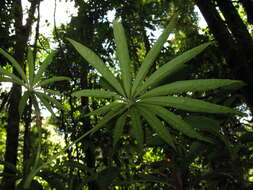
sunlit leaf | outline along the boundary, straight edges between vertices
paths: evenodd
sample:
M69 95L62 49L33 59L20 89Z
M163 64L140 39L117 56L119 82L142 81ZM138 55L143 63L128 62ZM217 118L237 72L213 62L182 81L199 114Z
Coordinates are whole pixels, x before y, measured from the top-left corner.
M23 69L22 68L18 62L10 55L2 49L0 47L0 54L1 54L8 59L15 68L20 75L23 80L26 81L27 81L26 76Z
M58 109L63 110L64 110L64 106L54 98L45 94L40 92L36 92L37 96L39 94L40 95L44 98L49 102L53 103Z
M155 84L156 84L162 80L166 77L174 73L185 66L185 63L195 57L210 45L213 42L209 42L200 45L183 53L182 55L178 56L162 66L156 71L145 81L143 85L139 86L141 87L137 89L137 91L136 95L140 94L141 92L145 90L149 87Z
M150 110L148 111L152 112L161 118L174 128L186 135L190 137L198 139L202 141L209 142L211 141L208 138L204 137L196 131L182 119L180 117L164 108L161 106L147 105L149 106L145 106Z
M131 80L130 65L131 61L130 60L129 55L127 42L124 29L121 23L115 20L113 23L113 30L116 46L117 50L116 48L117 55L119 59L121 72L122 73L122 77L124 88L128 97L130 96L131 84L132 78Z
M141 102L156 105L166 106L175 108L192 112L202 112L207 113L226 114L236 114L241 115L242 113L238 111L236 111L228 107L218 105L200 100L189 98L183 97L165 96L162 96L158 97L152 97L143 99Z
M36 93L37 97L40 99L42 103L53 116L55 116L55 114L52 108L47 99L40 94L41 93Z
M58 76L54 76L56 77L52 77L48 79L46 79L44 80L39 82L36 86L44 86L48 84L60 81L69 80L71 79L68 77Z
M73 40L69 39L68 39L69 41L75 48L85 60L95 68L97 69L99 73L101 73L106 80L122 95L125 95L124 91L121 85L117 79L116 79L103 62L93 51L81 44Z
M21 84L24 86L26 86L26 84L18 77L14 74L6 71L0 67L0 74L2 74L11 78L11 79L14 83ZM9 80L5 77L1 77L2 82L11 82L6 80Z
M34 76L34 80L33 84L35 84L40 81L43 73L51 63L53 59L53 57L56 53L56 51L52 51L46 58L43 62L41 66L40 66L38 71L36 75Z
M19 108L19 112L20 118L22 116L26 105L27 105L27 102L29 98L29 91L25 91L23 95L20 100L18 110Z
M132 94L136 94L135 93L140 84L145 78L150 68L154 62L156 58L159 54L165 42L166 42L169 35L175 27L175 24L177 20L177 15L173 16L170 22L158 39L157 41L152 48L145 57L143 62L141 65L140 69L139 69L136 77L133 83L132 92Z
M107 98L112 98L114 97L119 98L118 94L117 94L114 92L102 90L98 90L94 89L95 90L83 90L77 91L73 93L72 92L72 96L81 97L81 96L92 97Z
M200 91L198 92L205 91L220 88L226 88L226 89L230 88L237 89L235 88L240 88L245 85L245 83L241 81L236 80L220 79L198 79L196 80L177 81L169 84L168 84L160 86L149 91L144 94L145 95L140 96L140 98L150 97L157 96L168 95L181 93L188 92L193 92Z

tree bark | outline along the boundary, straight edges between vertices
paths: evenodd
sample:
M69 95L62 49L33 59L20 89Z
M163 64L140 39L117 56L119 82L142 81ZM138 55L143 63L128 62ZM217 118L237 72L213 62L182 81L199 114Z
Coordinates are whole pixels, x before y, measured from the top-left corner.
M247 30L241 21L239 15L236 15L234 7L230 8L232 4L226 6L228 7L219 7L223 14L226 19L226 22L222 20L222 19L216 8L215 2L212 0L195 0L197 5L198 6L206 21L210 30L214 36L217 41L220 48L220 52L224 57L226 61L230 66L233 73L232 73L235 79L242 80L247 83L247 87L244 88L244 96L246 97L247 103L252 113L253 111L253 81L251 76L252 74L252 67L249 63L250 59L247 52L246 48L250 47L251 49L252 43L251 45L252 38L247 35ZM223 0L218 5L224 6L225 1ZM226 3L229 3L228 0L226 0ZM228 24L229 28L227 27L226 23Z

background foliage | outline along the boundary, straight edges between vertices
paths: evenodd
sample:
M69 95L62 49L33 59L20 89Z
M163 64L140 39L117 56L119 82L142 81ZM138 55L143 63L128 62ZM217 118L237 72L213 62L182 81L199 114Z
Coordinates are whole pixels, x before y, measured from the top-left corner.
M143 147L132 137L129 122L125 127L123 133L117 144L113 144L113 130L116 120L108 123L104 128L74 144L37 175L30 188L35 189L67 189L71 190L88 189L93 190L120 189L218 189L252 189L253 178L252 153L253 134L252 123L252 82L251 77L253 60L250 49L253 45L252 38L252 0L232 1L213 0L207 1L159 0L148 0L126 1L118 0L94 1L73 0L78 13L71 17L70 23L55 28L50 39L40 34L37 23L41 22L37 14L42 0L31 1L26 22L21 22L25 12L21 6L21 1L3 0L0 5L0 47L14 56L23 68L28 67L26 59L29 45L32 49L36 58L35 69L39 67L51 50L50 45L53 41L57 53L44 75L44 79L56 76L65 76L71 78L71 82L63 81L45 85L47 89L59 91L61 95L52 96L62 103L64 110L53 109L56 114L43 119L40 163L45 163L57 153L95 126L103 116L84 116L90 112L110 103L112 99L105 100L94 97L79 97L71 96L73 92L84 89L112 88L105 80L83 59L65 38L71 38L92 49L116 76L120 76L119 63L115 56L116 45L113 36L112 24L108 17L108 11L115 12L115 16L120 18L125 29L131 61L131 72L136 73L147 53L156 41L155 31L164 29L176 11L179 16L176 26L148 74L152 73L177 55L205 42L215 40L215 45L211 46L203 53L188 62L186 68L163 80L160 85L180 80L225 78L243 80L248 85L239 90L216 89L204 92L182 93L182 95L233 108L246 114L244 117L213 114L193 113L173 109L169 110L181 116L184 120L202 135L211 139L214 143L208 143L190 138L168 126L170 133L177 141L177 151L175 151L143 123L144 135ZM0 154L1 186L3 190L13 190L21 187L16 187L25 173L25 164L33 154L33 145L36 140L35 113L27 106L22 117L18 117L18 104L21 94L21 88L15 85L10 89L0 89ZM0 55L0 67L19 75L12 66L4 57ZM208 28L200 28L195 7L199 8L207 22Z

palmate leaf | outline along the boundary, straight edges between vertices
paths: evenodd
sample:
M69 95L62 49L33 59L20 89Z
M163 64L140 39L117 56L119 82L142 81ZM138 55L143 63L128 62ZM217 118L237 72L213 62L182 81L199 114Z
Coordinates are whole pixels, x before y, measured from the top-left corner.
M34 75L34 80L33 84L35 84L40 81L42 76L43 72L45 72L45 71L49 65L49 63L50 65L53 59L54 54L55 56L56 51L52 51L46 58L43 62L35 76Z
M58 109L63 110L64 110L64 106L54 98L45 94L46 93L36 92L36 95L40 95L41 96L49 102L53 103Z
M138 110L135 109L137 108L131 108L130 114L131 118L131 125L132 123L131 133L136 140L137 140L138 145L143 146L144 138L144 134L142 126L141 117L139 113L138 114Z
M25 73L19 63L10 55L2 49L0 47L0 54L1 54L8 59L17 71L23 80L27 82L27 79Z
M44 98L41 94L37 93L36 94L39 99L40 99L42 103L53 116L56 117L51 105L49 103L47 100L47 99Z
M198 80L193 80L177 81L169 84L163 85L146 92L144 95L140 96L140 98L143 98L157 96L169 95L181 93L190 92L195 92L197 91L202 92L214 89L221 88L226 88L226 89L230 88L237 89L242 87L246 84L242 81L235 80L221 79L196 79Z
M82 96L91 97L106 98L111 98L115 97L116 98L120 98L119 95L114 92L102 90L81 90L79 91L74 92L73 91L72 96L80 97Z
M31 99L32 103L33 106L35 111L36 117L40 117L40 110L38 102L36 97L35 94L30 94Z
M23 85L24 84L23 81L19 80L16 80L12 78L6 77L0 77L0 82L8 82L15 83L19 85Z
M96 68L98 72L102 74L102 75L107 81L109 83L122 95L125 96L124 90L119 82L113 75L106 66L103 62L93 51L81 44L73 40L67 38L68 40L75 48L84 59L95 68Z
M136 95L138 95L149 87L153 85L158 83L166 77L174 73L185 66L185 63L195 57L210 45L212 44L212 42L208 42L200 45L183 53L182 55L178 56L162 66L156 71L145 81L143 85L139 86L141 87L137 89L137 91Z
M149 105L145 105L145 106L148 110L161 118L174 128L179 131L188 136L192 138L195 138L202 141L209 142L209 143L211 142L208 138L204 137L193 129L190 125L188 125L185 121L175 114L169 111L165 108L161 106Z
M125 124L126 123L127 115L127 111L126 113L120 116L117 120L115 126L113 130L113 147L115 147L115 146L119 140L123 133Z
M29 80L30 86L33 86L34 76L34 60L33 53L29 47L28 51L27 58L29 73L28 71L29 75Z
M27 102L29 98L29 91L25 91L23 95L20 100L18 109L19 111L20 118L22 116L26 105L27 105Z
M146 98L140 101L140 102L148 104L155 105L166 106L188 111L193 112L213 113L218 114L236 114L240 115L243 113L234 110L228 107L218 105L200 100L189 98L183 97L165 96L162 96L158 97L154 97Z
M15 81L13 82L19 84L20 86L20 84L26 87L27 85L23 82L25 81L23 81L18 77L14 74L7 71L6 71L0 67L0 74L2 74L11 78L11 80ZM11 82L6 80L8 79L5 77L0 77L2 78L2 82L7 82ZM7 81L4 81L5 80Z
M175 15L171 20L167 27L166 28L160 36L157 41L152 48L145 57L143 62L141 65L140 69L139 69L136 77L133 83L132 92L133 96L135 94L137 89L142 81L143 81L154 61L159 54L165 42L166 42L169 35L172 31L174 29L177 18L177 15Z
M127 110L127 106L122 106L124 107L120 107L116 108L113 110L107 113L98 123L93 129L92 127L92 132L90 133L93 133L102 127L107 123L117 116L122 114Z
M46 79L44 80L39 82L36 86L44 86L48 84L60 81L69 80L71 79L68 77L58 76L54 76L56 77L52 77L48 79Z
M94 116L96 115L100 115L108 112L118 108L119 107L123 107L125 104L117 102L112 102L114 103L111 103L95 110L85 115L85 116L89 116L94 115Z
M157 134L162 139L172 147L176 150L176 148L174 144L174 140L170 134L169 130L163 125L162 121L157 118L154 114L146 109L147 108L140 105L138 105L137 108L140 112L140 113L149 124L151 127Z
M120 67L122 76L122 79L124 87L126 94L129 98L130 95L131 83L132 82L130 70L130 64L131 62L129 56L128 47L124 29L121 23L115 20L113 23L113 30L116 46L116 50L118 58L120 63Z

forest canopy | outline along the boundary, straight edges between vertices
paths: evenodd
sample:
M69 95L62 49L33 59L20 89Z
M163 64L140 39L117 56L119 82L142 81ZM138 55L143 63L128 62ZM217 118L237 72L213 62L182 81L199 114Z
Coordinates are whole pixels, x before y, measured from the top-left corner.
M122 0L16 0L2 0L0 6L0 173L0 190L130 190L143 189L208 190L230 190L237 189L248 190L253 189L253 82L252 78L253 66L253 0L247 0Z

